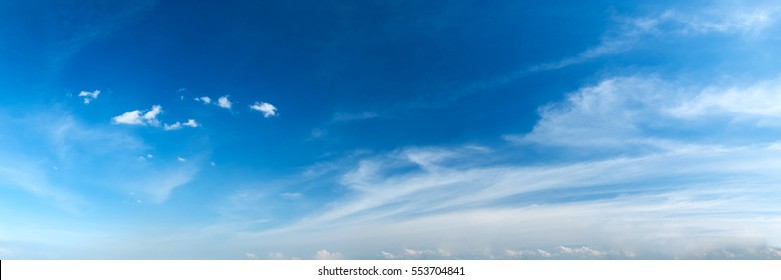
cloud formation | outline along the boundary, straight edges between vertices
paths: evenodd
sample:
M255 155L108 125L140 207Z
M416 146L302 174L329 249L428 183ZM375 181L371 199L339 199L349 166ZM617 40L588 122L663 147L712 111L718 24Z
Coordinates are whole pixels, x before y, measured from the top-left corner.
M777 139L757 137L776 129L765 124L777 118L760 97L775 90L778 80L760 81L747 86L722 87L687 85L654 77L612 77L569 94L564 101L539 108L540 119L531 131L523 135L508 137L515 145L497 150L462 147L411 147L384 154L359 158L349 169L338 169L335 181L344 186L345 196L329 203L326 208L287 226L241 235L248 240L264 239L295 248L338 246L345 257L446 258L441 252L463 258L701 258L705 256L730 257L717 252L741 252L743 258L754 252L758 258L780 258L769 251L781 244L781 207L771 199L781 194L775 183L781 181L781 149ZM541 162L496 164L514 150L528 147L548 152L552 158ZM730 96L746 96L746 102L713 102ZM359 231L364 242L357 242L354 237ZM388 248L405 248L395 253ZM695 135L681 131L699 131ZM555 159L564 153L567 159ZM413 241L403 236L416 236Z
M222 108L230 110L232 106L232 102L229 100L227 95L218 98L217 105Z
M130 111L114 117L112 119L113 124L135 125L144 125L159 126L160 122L156 117L163 112L161 105L155 105L149 110L144 111L138 110Z
M84 104L90 104L91 101L98 98L98 97L101 92L100 90L96 90L91 92L86 91L82 91L77 95L80 97L84 97L83 100Z
M195 128L201 126L198 122L193 119L188 119L188 121L184 123L176 122L172 124L164 124L164 130L178 130L183 128L184 127L188 127Z
M202 102L205 104L211 104L212 101L210 97L206 96L202 96L204 97L198 97L194 98L194 100Z
M249 107L253 110L262 112L265 118L267 118L278 115L277 114L277 108L273 105L269 103L263 102L255 102L254 104Z
M126 112L120 115L116 116L112 118L112 122L115 124L139 125L144 125L144 122L141 116L141 111L137 110L133 110L135 111Z
M663 38L686 36L699 36L711 34L722 34L742 36L753 35L765 31L771 26L777 23L780 8L773 5L765 5L761 7L752 6L724 7L705 9L698 7L696 11L666 10L654 16L633 17L623 20L620 26L609 34L605 35L601 43L574 56L550 63L545 63L534 66L527 70L533 72L559 69L604 56L628 51L649 40Z

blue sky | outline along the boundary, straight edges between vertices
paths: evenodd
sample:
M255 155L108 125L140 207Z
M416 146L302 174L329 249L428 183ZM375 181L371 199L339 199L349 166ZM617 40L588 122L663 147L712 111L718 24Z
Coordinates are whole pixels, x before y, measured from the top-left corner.
M195 3L140 1L3 1L0 5L0 242L0 257L18 259L570 259L781 258L781 139L781 60L776 51L781 39L781 6L771 1L594 1L585 5L567 1L300 1L296 2L218 1Z

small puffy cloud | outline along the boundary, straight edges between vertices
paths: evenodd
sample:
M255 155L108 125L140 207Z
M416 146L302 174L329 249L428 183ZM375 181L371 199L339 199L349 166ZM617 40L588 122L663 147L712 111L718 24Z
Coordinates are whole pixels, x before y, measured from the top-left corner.
M254 110L262 112L266 118L272 117L277 115L277 108L273 105L269 103L263 102L255 102L254 104L249 107L253 110Z
M90 104L91 101L98 98L98 96L101 92L100 90L96 90L91 92L85 91L81 91L78 96L80 97L84 97L84 104Z
M204 97L197 97L193 99L200 102L203 102L205 104L211 104L211 98L207 96L202 96Z
M324 249L316 252L316 259L323 260L331 260L342 259L343 255L339 252L329 252L328 250Z
M133 110L135 111L126 112L120 115L116 116L112 118L112 122L115 124L139 125L143 125L145 124L142 118L141 117L141 111L137 110Z
M232 105L232 102L229 100L227 95L218 98L218 102L217 105L222 108L227 109L231 109Z
M186 162L186 159L181 157L177 157L177 160L180 162Z
M248 260L249 259L257 260L259 258L253 253L247 252L246 254L245 252L245 256Z
M182 125L194 128L200 126L199 122L198 124L194 119L188 119L188 121L182 124Z

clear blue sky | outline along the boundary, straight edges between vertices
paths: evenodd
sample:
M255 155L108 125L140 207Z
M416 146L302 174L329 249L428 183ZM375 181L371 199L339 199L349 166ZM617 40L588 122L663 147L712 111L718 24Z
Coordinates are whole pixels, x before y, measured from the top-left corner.
M781 258L781 55L781 5L771 1L591 1L587 4L564 1L258 1L11 1L0 4L0 257L30 259L329 259L390 259Z

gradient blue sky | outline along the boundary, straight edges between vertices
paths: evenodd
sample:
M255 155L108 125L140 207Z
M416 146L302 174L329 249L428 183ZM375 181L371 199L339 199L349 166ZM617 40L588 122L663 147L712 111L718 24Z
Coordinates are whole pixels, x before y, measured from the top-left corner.
M781 258L781 55L781 5L771 1L591 1L587 4L569 1L336 1L46 1L0 1L0 219L0 257L6 259L335 259L468 259Z

